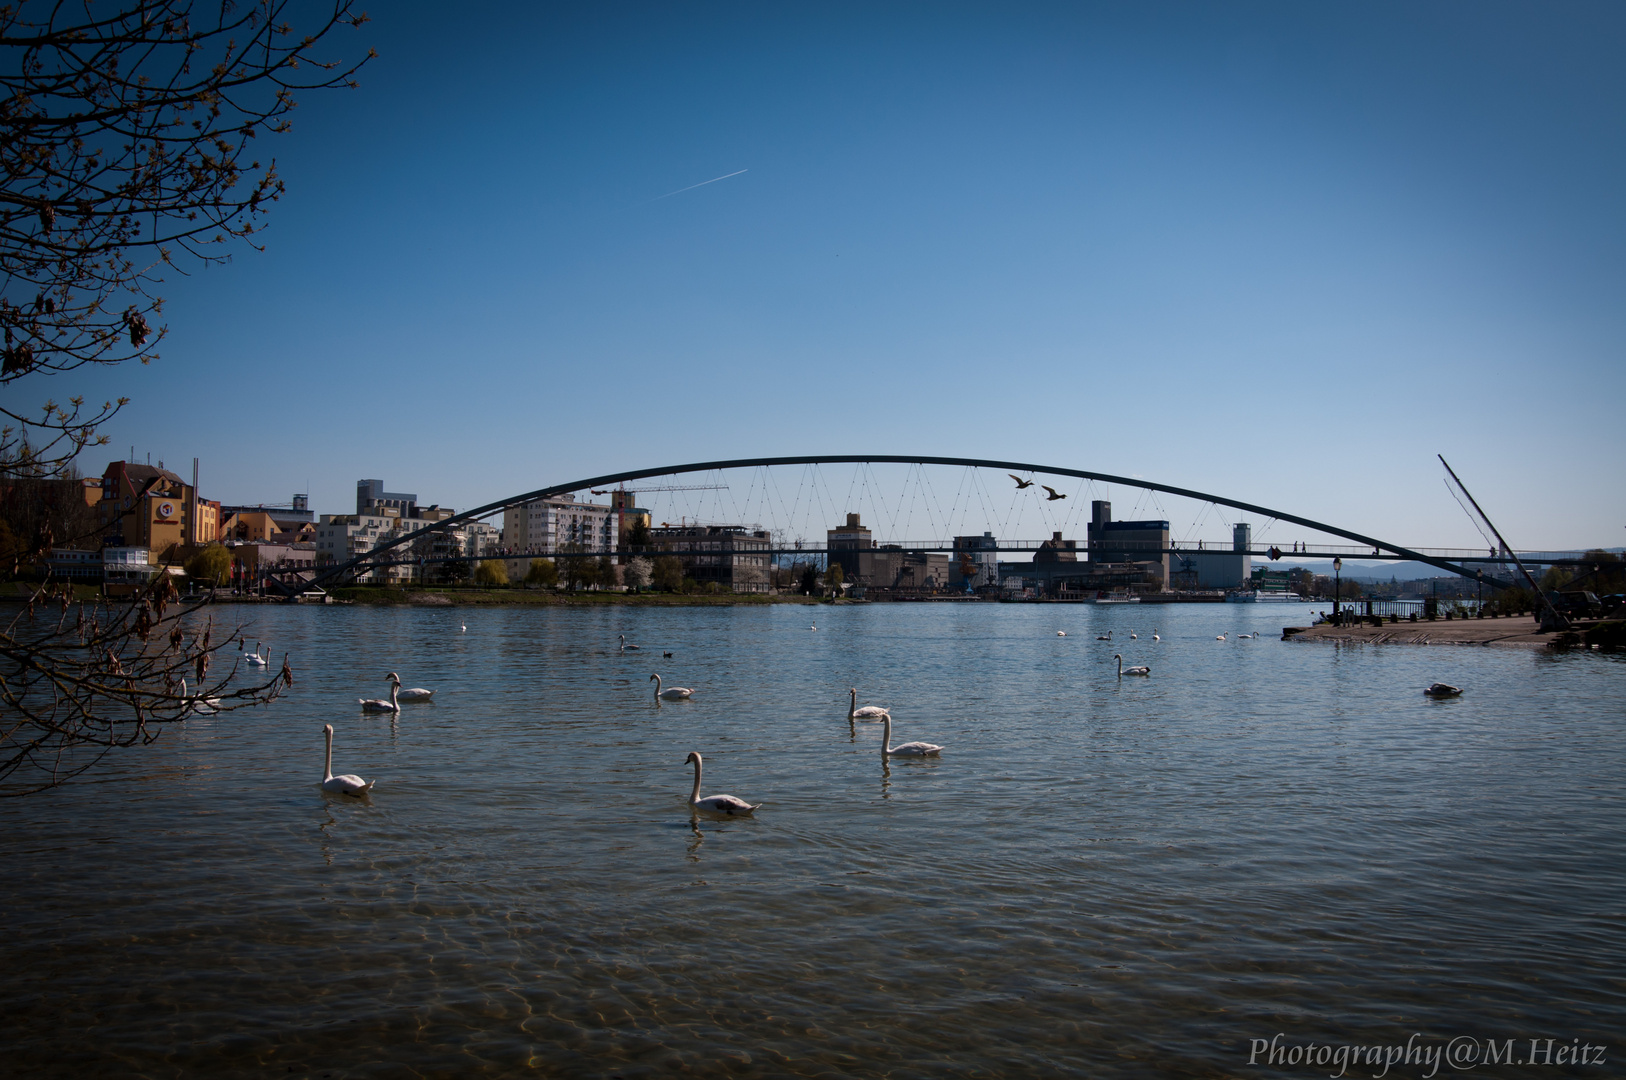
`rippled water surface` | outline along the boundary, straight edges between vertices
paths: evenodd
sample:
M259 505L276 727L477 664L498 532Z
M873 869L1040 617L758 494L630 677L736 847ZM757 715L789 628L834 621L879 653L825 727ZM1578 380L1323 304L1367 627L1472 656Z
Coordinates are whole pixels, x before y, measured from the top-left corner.
M1457 1036L1611 1042L1626 1011L1622 934L1626 927L1626 663L1617 657L1490 648L1322 645L1277 640L1306 610L1290 606L1027 606L982 604L680 609L255 609L249 636L291 655L298 685L273 708L194 721L61 791L1 804L4 1066L17 1075L244 1076L778 1076L1247 1075L1251 1038L1376 1043ZM945 745L941 760L881 760L879 725L846 721L847 688L894 711L895 739ZM766 803L753 819L690 820L688 751L705 754L705 789ZM388 670L438 694L395 718L361 714L355 699L384 693ZM321 794L322 723L336 727L335 769L378 780L365 802ZM692 701L654 703L652 672L697 691ZM1468 688L1460 700L1430 701L1419 690L1437 678ZM1113 653L1153 674L1118 680ZM620 632L643 650L617 652Z

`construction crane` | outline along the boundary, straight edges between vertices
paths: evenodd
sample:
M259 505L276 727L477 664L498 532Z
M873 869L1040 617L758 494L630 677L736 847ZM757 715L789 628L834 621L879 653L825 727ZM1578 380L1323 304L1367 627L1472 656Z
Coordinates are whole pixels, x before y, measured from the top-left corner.
M665 491L718 490L728 490L728 485L672 485L629 489L622 486L619 490L635 494L642 493ZM599 490L595 489L589 489L593 495L601 495L610 494L612 489Z

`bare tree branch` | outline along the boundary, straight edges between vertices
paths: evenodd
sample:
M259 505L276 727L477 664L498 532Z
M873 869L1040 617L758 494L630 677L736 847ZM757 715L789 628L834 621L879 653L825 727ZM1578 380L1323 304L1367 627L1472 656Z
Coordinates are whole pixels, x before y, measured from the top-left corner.
M0 0L0 389L27 377L157 358L163 300L156 291L167 271L227 260L238 243L253 248L269 207L284 191L274 159L260 155L260 136L283 134L301 92L356 86L355 74L374 54L353 62L323 53L330 31L367 22L351 0L204 0ZM93 407L78 397L33 408L0 402L0 579L32 566L46 571L14 617L0 627L0 797L36 792L81 774L113 750L149 742L170 723L272 701L293 681L287 661L271 681L232 688L235 668L209 679L214 659L227 644L202 612L178 608L168 568L130 602L76 602L71 586L50 581L48 559L55 546L86 538L71 503L85 499L70 466L81 450L107 441L96 430L126 403L122 398Z
M330 30L367 21L350 0L257 0L195 15L193 0L128 0L114 7L85 0L24 0L0 7L0 272L0 387L32 374L154 358L166 328L156 325L164 301L152 291L184 258L206 263L225 261L237 241L257 248L253 236L284 189L273 160L256 156L259 135L286 133L299 91L356 86L355 74L366 61L339 62L318 51ZM95 430L123 401L86 414L81 403L32 411L0 408L8 424L0 442L0 473L10 468L20 442L32 444L32 464L61 464L95 440ZM296 15L307 30L296 34L291 19Z
M286 656L279 672L266 681L232 688L238 665L215 665L216 656L238 639L236 631L221 638L198 606L177 605L170 576L161 574L131 602L75 602L70 586L41 584L0 633L0 798L29 794L58 785L96 765L112 750L153 742L166 725L274 701L294 680ZM211 678L211 668L226 668Z

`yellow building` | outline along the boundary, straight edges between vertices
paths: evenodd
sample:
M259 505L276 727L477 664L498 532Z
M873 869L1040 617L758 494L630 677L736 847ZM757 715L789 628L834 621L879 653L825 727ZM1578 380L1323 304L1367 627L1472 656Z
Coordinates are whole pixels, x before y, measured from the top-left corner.
M192 488L174 473L160 467L117 461L110 463L101 478L100 499L95 503L105 546L116 547L145 547L161 558L180 555L178 548L210 542L218 537L218 504L200 505Z
M193 542L198 545L204 545L221 539L221 505L220 501L193 498L197 509L197 526Z
M239 511L228 515L221 528L226 539L249 542L267 542L273 540L273 535L282 531L270 514L265 512L255 512Z

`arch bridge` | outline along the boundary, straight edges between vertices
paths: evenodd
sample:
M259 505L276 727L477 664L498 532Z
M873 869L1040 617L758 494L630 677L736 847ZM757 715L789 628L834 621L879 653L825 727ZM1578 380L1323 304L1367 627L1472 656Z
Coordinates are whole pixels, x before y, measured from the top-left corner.
M1294 551L1296 557L1352 556L1367 559L1417 561L1500 589L1514 585L1512 580L1486 572L1491 565L1501 569L1509 559L1506 555L1444 555L1422 551L1314 519L1223 496L1137 478L1028 462L928 455L890 455L856 454L765 457L720 460L628 470L547 486L476 507L381 544L342 563L318 567L310 585L321 585L349 578L377 567L433 561L402 557L400 549L434 533L488 517L524 503L656 477L762 467L843 464L902 464L994 469L1007 472L1073 478L1147 490L1213 504L1295 524L1350 541L1369 550ZM817 554L823 548L800 546L768 554ZM996 550L1034 550L1031 545L1002 547ZM1271 548L1250 553L1273 558ZM546 558L572 557L551 551ZM604 552L583 552L593 558Z

